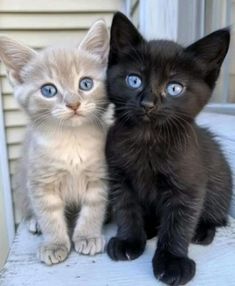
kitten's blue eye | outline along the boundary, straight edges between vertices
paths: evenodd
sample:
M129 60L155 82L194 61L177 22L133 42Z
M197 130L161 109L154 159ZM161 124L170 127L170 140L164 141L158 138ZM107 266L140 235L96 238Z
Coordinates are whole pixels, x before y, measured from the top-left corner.
M55 85L51 84L46 84L42 86L41 89L41 94L45 97L50 98L54 97L57 93L57 89L56 89Z
M141 78L138 75L132 74L128 75L126 78L126 82L128 86L129 87L133 89L137 89L141 87L142 86L142 82Z
M170 96L175 97L180 96L182 93L184 88L183 85L177 82L171 82L169 83L168 83L166 87L166 91Z
M81 79L79 83L79 88L84 91L88 91L92 89L93 85L93 80L91 78L87 77L82 79Z

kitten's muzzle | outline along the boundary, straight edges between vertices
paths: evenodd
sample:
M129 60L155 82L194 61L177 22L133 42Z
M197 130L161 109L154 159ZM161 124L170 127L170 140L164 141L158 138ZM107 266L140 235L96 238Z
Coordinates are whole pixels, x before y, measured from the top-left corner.
M77 103L66 104L66 108L67 106L70 110L71 109L76 112L79 107L81 104L80 102L75 102Z
M141 99L140 100L140 106L144 109L145 113L149 113L153 111L154 109L158 108L158 105L159 101L158 97L153 94L155 93L149 92L151 93L143 94L143 95Z
M154 108L154 103L151 101L145 100L145 99L140 102L141 107L143 107L146 111L150 110Z

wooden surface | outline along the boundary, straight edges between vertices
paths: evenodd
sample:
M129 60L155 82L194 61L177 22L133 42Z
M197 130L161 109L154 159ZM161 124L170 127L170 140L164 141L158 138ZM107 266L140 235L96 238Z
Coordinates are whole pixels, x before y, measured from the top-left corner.
M36 251L41 241L42 237L33 235L28 232L24 224L19 227L15 241L12 247L8 261L0 274L0 286L48 286L52 285L61 286L131 286L129 285L141 286L162 285L160 282L156 281L152 272L151 261L155 250L156 240L154 239L148 242L145 252L141 257L134 261L120 262L112 262L106 254L98 255L94 257L81 256L73 251L65 262L51 267L41 264L36 257ZM213 243L208 246L204 246L190 245L189 254L197 263L197 272L195 278L187 285L198 286L231 286L235 285L235 219L230 219L230 226L219 230ZM234 171L235 169L235 116L205 113L199 116L198 121L201 125L208 127L217 134L217 138L222 144L226 154ZM108 226L105 230L107 239L115 233L115 226Z
M134 261L118 262L112 262L106 254L100 254L93 257L83 256L79 255L73 251L65 262L52 266L47 266L39 262L36 256L36 251L42 237L33 235L28 232L24 224L22 224L19 229L8 260L0 276L0 286L7 286L88 286L150 286L163 285L155 279L152 272L151 261L155 249L156 239L150 240L143 255ZM197 272L195 278L187 285L204 286L230 286L235 285L235 220L231 220L230 226L219 230L214 241L211 245L207 246L190 245L189 254L197 263ZM108 238L115 232L115 226L107 226L105 232Z

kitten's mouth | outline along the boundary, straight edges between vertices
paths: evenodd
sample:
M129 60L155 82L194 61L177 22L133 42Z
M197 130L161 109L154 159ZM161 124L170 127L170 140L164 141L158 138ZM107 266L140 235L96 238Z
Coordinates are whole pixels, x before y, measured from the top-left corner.
M152 121L151 120L150 115L147 113L146 112L143 116L143 121L148 122Z
M141 114L141 119L144 120L142 121L146 123L150 123L152 122L161 124L166 120L166 116L160 113L152 112L145 112Z
M72 114L70 118L73 118L84 117L81 113L75 112L76 113Z

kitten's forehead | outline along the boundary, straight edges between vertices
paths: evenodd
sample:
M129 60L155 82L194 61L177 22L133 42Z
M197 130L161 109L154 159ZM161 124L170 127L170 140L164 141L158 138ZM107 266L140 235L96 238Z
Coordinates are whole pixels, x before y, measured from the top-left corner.
M150 41L146 44L145 51L145 59L147 63L145 66L145 70L148 70L150 73L153 72L158 75L161 79L165 77L166 78L176 73L179 75L185 74L189 74L198 69L193 63L192 59L185 53L185 49L180 45L173 41L165 40L154 40Z
M182 46L172 41L166 40L154 40L148 42L148 48L150 52L150 55L152 59L161 59L165 61L175 59L183 50Z
M97 71L101 69L99 62L92 58L89 54L79 50L77 47L72 48L66 47L50 47L40 52L36 58L26 67L26 75L28 75L31 80L39 81L48 80L55 80L63 85L72 87L74 85L74 81L77 81L77 78L81 76L89 76L94 77L98 75Z
M136 47L135 52L131 51L128 55L124 57L122 63L124 67L129 68L129 66L135 67L141 71L145 71L156 70L159 72L159 70L165 71L169 70L179 62L183 57L184 52L184 48L178 44L172 41L166 40L151 40L153 41L146 42Z
M46 69L47 74L52 78L59 77L61 80L70 79L72 74L74 73L78 73L78 55L75 54L73 50L70 51L64 48L56 48L54 49L50 49L46 50L42 56L42 60Z

